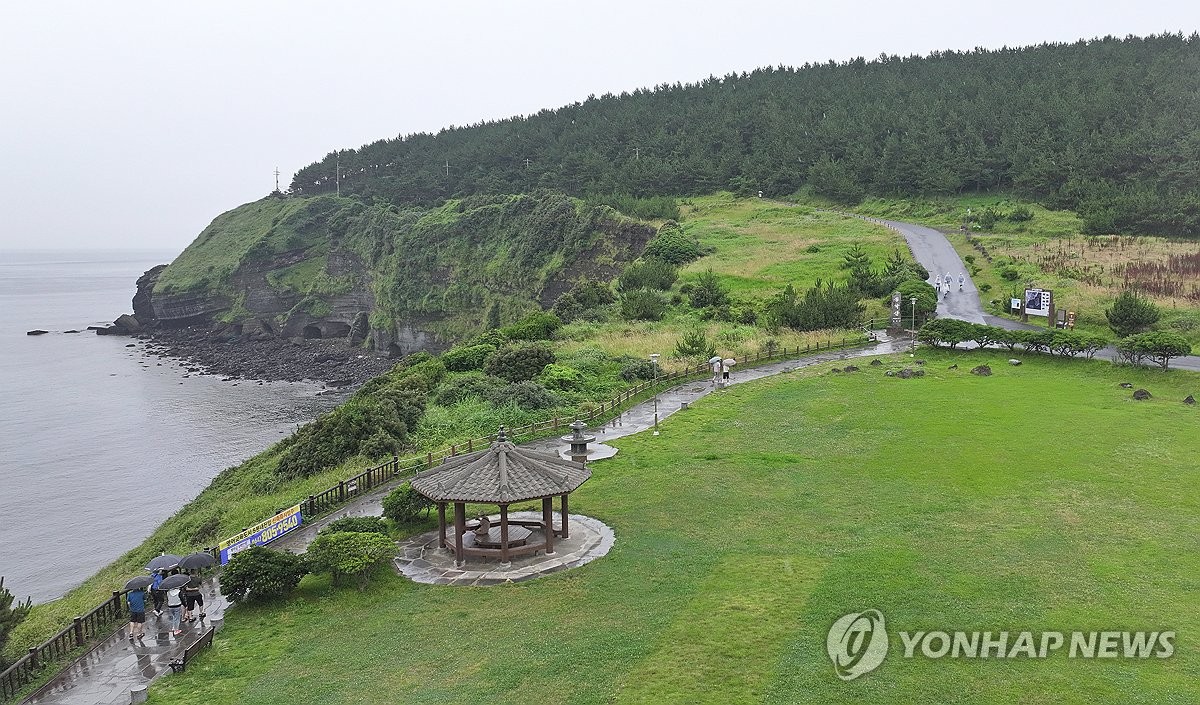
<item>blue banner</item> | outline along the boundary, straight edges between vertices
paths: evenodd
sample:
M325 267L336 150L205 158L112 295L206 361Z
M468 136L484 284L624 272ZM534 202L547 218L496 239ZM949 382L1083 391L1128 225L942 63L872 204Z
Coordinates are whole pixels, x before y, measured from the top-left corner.
M302 516L299 503L266 521L218 544L220 551L220 562L223 566L237 553L252 547L266 544L301 526L302 522Z

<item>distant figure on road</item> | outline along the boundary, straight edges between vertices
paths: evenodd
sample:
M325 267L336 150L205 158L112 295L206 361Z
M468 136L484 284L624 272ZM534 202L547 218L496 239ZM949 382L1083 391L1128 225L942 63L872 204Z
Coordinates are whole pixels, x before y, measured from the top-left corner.
M959 291L962 291L964 287L965 279L964 275L961 272L958 278L958 285Z
M935 290L939 293L941 293L942 287L942 278L940 274L935 278Z

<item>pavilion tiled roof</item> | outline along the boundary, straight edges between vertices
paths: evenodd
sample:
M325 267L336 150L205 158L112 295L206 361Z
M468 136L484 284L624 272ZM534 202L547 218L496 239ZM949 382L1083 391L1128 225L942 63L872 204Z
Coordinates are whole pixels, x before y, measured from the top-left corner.
M498 440L485 450L451 458L441 465L417 474L410 483L413 489L434 502L471 502L495 504L504 504L570 493L583 484L592 474L583 463L564 460L557 456L523 449L506 440Z

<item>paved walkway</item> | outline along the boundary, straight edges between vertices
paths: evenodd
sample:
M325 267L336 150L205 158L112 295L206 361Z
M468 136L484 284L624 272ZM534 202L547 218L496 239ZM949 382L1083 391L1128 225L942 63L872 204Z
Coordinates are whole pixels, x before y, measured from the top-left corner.
M148 612L145 627L146 635L143 640L128 640L128 623L123 623L119 631L100 643L32 695L22 701L22 705L128 705L131 701L131 688L147 685L158 677L171 672L169 662L178 657L207 630L212 621L222 619L227 602L220 594L217 578L206 578L202 591L204 595L206 618L181 625L183 632L179 637L171 637L165 611L161 619Z

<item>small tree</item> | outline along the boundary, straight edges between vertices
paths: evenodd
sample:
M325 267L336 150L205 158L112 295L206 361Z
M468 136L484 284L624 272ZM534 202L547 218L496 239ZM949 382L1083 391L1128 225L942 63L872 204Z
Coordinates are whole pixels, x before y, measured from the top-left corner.
M649 289L639 289L623 293L621 297L621 316L628 320L660 320L666 311L667 301L663 294Z
M728 304L729 300L727 291L710 267L705 272L701 273L691 289L690 296L692 306L696 308L703 308L711 306L720 306Z
M344 576L357 576L360 590L365 587L372 569L396 553L396 543L382 534L367 532L338 532L334 533L322 533L308 546L305 556L309 569L316 573L331 573L334 584L339 584Z
M513 382L530 380L537 376L546 366L555 362L555 354L548 346L538 343L496 350L487 360L483 368L487 374Z
M675 358L697 362L706 361L716 355L715 346L707 337L705 331L698 327L685 332L683 336L676 344L674 354Z
M1131 289L1126 289L1115 300L1113 306L1104 312L1112 330L1120 336L1125 337L1148 330L1155 323L1159 320L1160 314L1158 307L1151 301L1139 295Z
M286 597L296 587L307 571L300 557L283 551L275 551L258 545L236 554L225 567L221 576L221 594L235 602Z
M412 523L426 514L432 505L430 501L422 495L414 490L409 483L405 483L384 497L382 504L383 516L399 524L405 524Z
M1147 358L1159 365L1163 370L1167 370L1170 359L1187 355L1191 353L1191 346L1187 339L1178 334L1165 332L1150 332L1126 337L1119 342L1117 347L1119 356L1126 361L1136 364Z

